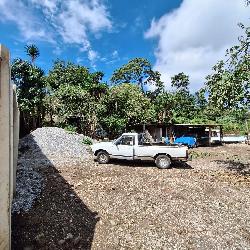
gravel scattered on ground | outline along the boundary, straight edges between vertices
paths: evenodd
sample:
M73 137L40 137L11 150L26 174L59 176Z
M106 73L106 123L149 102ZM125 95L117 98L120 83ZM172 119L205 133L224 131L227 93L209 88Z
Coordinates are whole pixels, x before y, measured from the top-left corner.
M45 151L48 157L43 157L44 165L36 169L44 180L44 187L41 194L37 199L33 207L27 212L13 215L13 249L22 249L26 247L33 249L250 249L250 174L248 170L250 162L250 146L243 144L233 144L219 147L205 148L199 148L192 150L196 155L195 159L187 164L173 164L173 168L166 170L157 169L153 163L118 161L113 161L109 164L100 165L93 161L86 148L86 157L82 159L69 161L57 161L55 156ZM45 158L49 159L50 163L46 163Z
M16 196L13 201L12 208L12 213L19 213L22 211L27 212L31 209L32 205L36 198L40 195L43 185L43 179L41 174L36 171L31 167L30 167L24 163L23 164L19 164L17 169L16 190Z
M71 134L60 128L54 127L42 127L44 128L39 128L34 131L20 140L19 145L19 154L17 170L16 189L16 195L13 201L12 210L13 213L19 213L23 211L27 212L31 208L33 203L40 195L43 185L43 177L40 172L40 168L50 167L54 164L60 165L69 162L79 162L89 157L89 153L87 151L87 147L82 143L83 135L75 134Z

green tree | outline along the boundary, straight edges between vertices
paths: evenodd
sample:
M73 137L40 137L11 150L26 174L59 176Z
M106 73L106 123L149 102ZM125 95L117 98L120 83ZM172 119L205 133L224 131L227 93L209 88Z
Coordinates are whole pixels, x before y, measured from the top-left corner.
M171 86L175 88L176 88L177 91L181 91L184 92L182 91L188 92L189 82L189 76L186 75L182 72L172 77L171 78Z
M206 109L207 105L207 100L205 96L206 91L205 88L202 88L196 92L195 92L194 96L195 98L195 103L198 110L203 112Z
M226 51L226 59L218 62L213 68L213 73L206 77L205 87L208 94L208 103L207 112L212 119L224 125L224 129L229 132L244 131L247 126L245 115L249 112L250 104L250 27L246 27L242 24L239 24L240 28L245 32L239 39L239 43Z
M54 91L55 91L62 85L66 85L79 86L84 89L90 92L98 98L102 94L107 90L107 85L101 82L104 74L100 72L91 73L88 68L69 62L57 60L54 64L48 75L47 80L48 87Z
M175 104L175 99L173 93L169 92L163 92L156 96L156 97L154 100L154 106L156 114L156 121L159 123L173 123L173 115Z
M26 45L25 48L26 53L31 59L33 65L35 60L38 56L39 58L40 53L38 47L36 45L32 44L30 45Z
M46 94L44 74L43 70L31 64L27 61L20 59L14 59L11 70L11 78L17 86L17 92L20 111L21 119L23 126L23 133L27 133L31 130L41 126L42 125L42 121L44 117L44 99Z
M160 79L161 75L158 71L154 71L150 63L147 59L141 58L136 58L131 60L126 64L119 68L120 69L115 70L110 80L112 84L116 84L129 83L137 84L143 90L144 90L143 86L148 84L151 85L155 85L156 89L162 90L163 88L163 83Z
M87 134L93 135L96 125L97 120L96 113L96 108L97 102L96 104L94 97L90 93L79 86L65 85L61 85L59 89L54 93L57 98L57 105L58 117L61 123L68 124L68 122L73 120L75 122L74 125L78 128L78 132L83 132Z
M176 91L172 92L174 102L173 113L173 122L177 123L190 122L190 120L194 119L194 118L196 114L195 97L190 93L189 88L189 76L186 75L182 72L172 77L171 78L171 86L176 89L174 90Z
M72 120L78 121L76 125L79 132L85 132L93 135L98 122L97 111L100 99L108 90L108 86L101 82L104 74L101 72L90 73L88 68L68 62L60 61L56 61L49 73L47 79L47 84L50 91L50 96L47 101L48 105L48 109L51 118L58 116L59 120L65 125L71 125Z
M209 105L217 108L219 112L221 112L233 109L244 109L249 108L250 98L250 31L250 27L246 28L241 23L240 27L244 30L244 36L239 38L239 44L227 50L226 57L226 61L219 61L213 68L213 73L206 77L206 88L208 92L209 96Z
M138 86L131 84L125 83L120 85L112 87L109 91L107 95L102 99L101 106L99 110L99 116L100 122L102 126L111 136L115 136L124 131L126 127L128 128L132 125L140 124L141 123L150 121L155 115L153 106L150 102L150 99L143 94Z

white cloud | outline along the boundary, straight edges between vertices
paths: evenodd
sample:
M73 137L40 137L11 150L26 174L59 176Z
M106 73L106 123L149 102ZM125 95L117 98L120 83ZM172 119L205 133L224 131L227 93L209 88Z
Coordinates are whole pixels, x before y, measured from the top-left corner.
M104 57L102 61L106 63L108 65L116 63L122 59L120 58L118 50L113 50L105 59Z
M78 0L68 0L65 4L62 12L58 16L56 20L56 24L59 28L58 30L65 42L70 43L82 44L84 47L88 46L89 40L88 42L87 31L90 31L96 33L104 29L110 30L112 26L108 13L104 5L99 2L101 1L93 0L87 3L86 1L82 2Z
M131 31L134 32L140 32L140 33L142 32L145 21L145 18L144 17L140 15L141 16L137 16L134 21L133 25L131 25Z
M208 0L204 1L196 0L184 0L179 8L170 13L165 14L158 20L153 19L150 27L145 34L145 38L156 38L159 43L155 52L156 60L154 68L160 71L165 82L168 88L170 85L170 77L180 72L184 72L190 76L191 86L193 90L199 88L204 83L205 77L210 72L212 67L218 60L223 59L226 49L237 43L237 39L241 32L240 28L236 25L240 22L249 23L249 8L245 8L244 1L238 0Z
M80 64L81 63L85 60L84 59L80 57L77 57L76 59L76 63Z
M119 56L117 49L116 51L115 49L112 53L112 57L114 58L118 58Z
M0 11L2 15L1 21L10 21L16 24L23 38L27 41L32 40L36 41L43 40L56 43L57 48L59 43L74 44L80 47L80 51L86 51L90 60L92 62L98 58L98 54L92 48L89 36L90 33L98 36L103 30L110 31L112 28L112 23L108 12L101 0L66 0L68 1L50 0L0 0ZM59 49L55 49L55 53L57 53Z
M91 61L95 61L99 56L97 52L91 49L91 50L88 51L88 59Z
M61 55L63 50L61 47L57 46L53 49L52 53L57 56Z
M1 17L0 21L5 22L9 21L15 23L20 31L25 40L30 40L34 38L41 40L47 39L51 42L52 41L51 37L46 34L46 30L45 29L41 24L40 20L35 16L31 13L29 9L23 2L14 0L0 0L0 9Z
M95 51L91 49L88 51L88 58L92 67L95 69L96 69L96 65L95 63L100 57L97 51Z
M51 13L55 13L58 7L57 8L58 0L31 0L31 3L39 5L44 8L46 8L42 10L46 11L45 10L45 9L47 10Z

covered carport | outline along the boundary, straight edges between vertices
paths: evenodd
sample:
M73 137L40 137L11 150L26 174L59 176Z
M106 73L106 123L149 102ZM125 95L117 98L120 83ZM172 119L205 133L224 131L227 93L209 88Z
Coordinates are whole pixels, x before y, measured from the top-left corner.
M174 137L187 136L187 135L196 137L198 146L210 146L213 144L221 144L223 135L222 126L221 124L173 124L171 129L169 128L171 130L173 131L173 135Z
M132 130L138 132L142 132L148 130L151 135L156 142L160 142L164 138L168 137L172 142L177 138L183 136L192 136L196 138L198 146L210 146L213 144L221 144L223 135L222 126L221 124L175 124L155 123L147 123L143 124L139 124L136 126L132 126L134 127L127 130Z

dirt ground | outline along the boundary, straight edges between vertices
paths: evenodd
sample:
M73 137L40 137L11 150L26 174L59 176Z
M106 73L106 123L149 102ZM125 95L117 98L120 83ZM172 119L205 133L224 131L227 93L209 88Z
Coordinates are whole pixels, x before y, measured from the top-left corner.
M45 177L45 186L41 196L36 202L32 209L27 213L13 215L12 249L19 249L250 249L250 146L243 144L233 144L224 146L208 148L198 148L190 151L194 160L185 164L174 163L171 169L163 170L157 169L153 163L137 162L114 161L106 165L100 165L91 158L78 164L67 163L58 166L40 167L39 171Z

